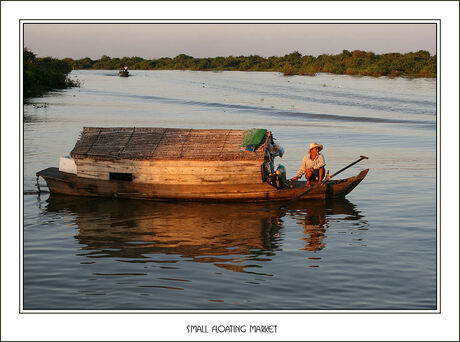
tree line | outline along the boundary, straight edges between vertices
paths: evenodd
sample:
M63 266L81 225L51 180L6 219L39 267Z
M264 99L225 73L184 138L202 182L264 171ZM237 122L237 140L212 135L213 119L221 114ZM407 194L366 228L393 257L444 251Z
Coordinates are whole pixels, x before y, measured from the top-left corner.
M317 56L303 55L296 51L281 57L273 56L266 58L257 55L243 56L235 56L208 58L194 58L183 53L173 58L166 57L155 59L146 59L139 57L131 57L115 58L104 55L99 59L93 60L88 57L76 60L69 58L62 59L74 69L91 69L114 70L119 69L126 65L131 69L144 70L185 70L208 71L263 71L280 72L286 75L308 75L312 76L318 73L328 73L379 77L384 76L396 77L400 76L413 77L436 77L436 67L437 59L436 55L431 56L429 52L423 50L403 54L397 53L376 54L372 52L357 50L351 51L343 50L341 54L334 55L324 54Z
M72 71L72 67L68 62L50 57L41 58L37 58L33 52L27 49L24 49L23 58L23 93L24 99L36 96L40 96L49 91L56 89L62 89L79 85L78 81L69 79L68 74Z
M437 57L424 50L404 54L398 53L377 54L359 50L351 51L343 50L341 54L334 55L324 54L316 57L302 54L296 51L281 57L273 56L266 58L256 55L207 58L194 58L183 53L173 58L166 57L155 59L144 59L140 57L132 57L114 58L104 55L99 59L93 60L88 57L76 60L71 58L59 59L49 57L39 58L31 51L25 47L23 61L23 75L24 99L37 96L54 89L62 89L79 85L77 80L71 80L68 76L72 69L76 70L83 69L115 70L120 69L127 64L131 69L144 70L186 70L209 71L263 71L280 72L286 75L306 75L313 76L317 73L329 73L366 76L413 77L436 77L437 66Z

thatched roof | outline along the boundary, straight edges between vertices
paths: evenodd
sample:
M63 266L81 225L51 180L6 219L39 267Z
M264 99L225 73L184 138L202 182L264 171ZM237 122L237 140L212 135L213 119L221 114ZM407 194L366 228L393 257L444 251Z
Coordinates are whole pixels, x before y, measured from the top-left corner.
M215 129L186 129L138 127L108 128L84 127L79 139L71 152L71 156L76 159L91 158L97 160L131 159L136 160L175 160L179 159L202 160L258 160L263 161L265 152L269 142L270 132L268 131L255 151L248 151L241 145L247 131L241 130Z

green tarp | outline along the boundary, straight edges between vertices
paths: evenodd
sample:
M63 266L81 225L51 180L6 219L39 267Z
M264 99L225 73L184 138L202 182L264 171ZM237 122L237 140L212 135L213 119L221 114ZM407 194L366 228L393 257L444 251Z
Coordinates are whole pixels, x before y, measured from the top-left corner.
M266 129L257 129L256 128L246 131L241 147L246 147L246 150L255 151L265 136L267 131Z

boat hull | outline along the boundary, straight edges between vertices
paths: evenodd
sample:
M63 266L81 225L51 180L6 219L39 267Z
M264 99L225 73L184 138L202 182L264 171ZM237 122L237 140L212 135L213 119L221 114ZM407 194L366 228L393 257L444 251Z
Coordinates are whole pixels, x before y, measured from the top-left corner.
M202 185L167 184L155 184L141 183L119 180L103 180L79 177L73 174L59 171L55 166L36 173L45 180L51 193L79 196L102 197L112 197L136 199L157 200L211 201L246 202L271 201L286 201L294 198L306 190L305 182L298 181L293 188L277 189L273 186L266 183L254 184L224 184ZM321 185L316 187L303 196L302 199L316 199L343 198L359 184L365 177L370 169L362 170L357 176L339 180L330 180Z

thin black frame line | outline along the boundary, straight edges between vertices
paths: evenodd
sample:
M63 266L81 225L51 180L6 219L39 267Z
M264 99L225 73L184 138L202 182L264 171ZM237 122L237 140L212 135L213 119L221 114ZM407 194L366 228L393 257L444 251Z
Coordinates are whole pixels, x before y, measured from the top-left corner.
M245 310L245 312L232 312L217 310L196 310L182 310L187 312L178 311L168 312L154 312L147 310L140 310L143 312L128 312L124 311L116 312L109 312L105 310L94 312L92 310L83 312L74 311L66 312L43 312L38 309L38 312L26 311L21 307L21 297L23 300L23 290L24 284L20 281L24 278L23 255L21 252L21 244L24 252L24 236L23 232L24 224L24 207L23 194L20 194L19 199L20 211L19 215L20 222L19 261L20 265L19 279L19 283L21 287L19 293L19 314L207 314L211 313L224 314L441 314L441 257L440 253L441 247L441 187L441 175L439 174L439 184L438 183L438 168L436 168L436 184L439 191L439 226L437 230L439 229L439 250L436 251L436 261L439 257L439 272L437 272L437 279L439 275L439 288L436 289L437 297L439 292L439 303L436 303L437 309L431 311L422 309L381 312L385 310L366 312L363 310L356 309L338 312L334 311L327 312L319 310L291 310L282 310L282 312L252 311ZM22 144L24 144L24 126L21 125L23 116L23 100L21 103L21 94L22 96L21 86L23 82L21 72L22 61L20 59L19 76L19 126L20 142L22 133ZM439 112L436 120L438 128L438 118L439 120L439 137L441 134L441 86L440 82L441 76L441 66L440 59L436 58L439 66L439 71L437 74L436 92L439 97ZM419 23L422 24L436 24L436 30L439 30L439 38L436 34L437 46L436 54L441 54L441 19L429 19L429 23ZM20 28L19 31L19 57L21 57L24 46L24 25L33 23L22 22L31 19L19 19ZM19 185L21 191L21 180L23 185L24 177L23 148L20 144L19 151L21 158L19 158L19 166L22 171L19 175ZM441 143L439 140L439 157L437 148L436 153L436 161L439 166L439 173L441 172ZM438 130L436 130L436 145L438 148ZM436 208L438 205L438 192L436 192ZM438 207L436 210L436 221L438 224ZM427 20L427 19L410 19L414 21ZM289 23L267 23L268 24L289 24ZM303 24L301 23L290 23L289 25ZM169 23L172 24L188 24L186 23ZM317 24L332 24L330 23L314 23ZM78 24L89 24L87 23L75 23ZM436 238L436 248L437 244L437 233ZM258 20L267 20L265 19L255 19ZM361 19L363 22L367 19Z
M24 167L23 163L21 163L21 158L19 162L22 164L22 171L24 175ZM22 236L22 245L24 249L24 243L23 238L24 240L23 233ZM23 135L22 136L24 140L24 129L22 126L22 131ZM22 204L23 202L23 195L20 196L20 202L22 198ZM20 78L20 90L21 88L21 76ZM437 139L437 130L436 132L436 141ZM21 73L21 69L19 69L19 73ZM25 213L22 213L22 218L24 214ZM439 256L436 253L437 257ZM20 145L20 149L21 151L21 147ZM23 266L22 269L23 271ZM19 123L21 124L21 122ZM21 127L21 125L19 126ZM24 144L24 141L23 142ZM436 178L437 180L437 177ZM24 187L24 184L23 185ZM437 214L437 211L436 212ZM23 261L22 262L23 264Z
M439 185L438 182L438 167L436 169L436 181L437 189L439 189L439 199L438 196L438 191L436 191L436 224L438 224L438 217L439 219L439 226L436 230L436 270L439 265L439 269L437 272L439 283L439 288L436 289L437 297L439 294L439 302L437 305L439 309L439 313L443 312L442 311L441 304L442 303L441 296L441 283L442 279L441 272L441 241L442 243L441 234L442 230L441 219L442 215L441 214L441 202L442 198L441 193L442 188L441 187L441 130L442 127L441 122L441 75L441 58L437 56L437 66L439 66L439 73L437 69L436 89L437 97L439 96L439 103L437 98L437 104L439 104L439 108L439 112L436 117L437 122L439 118L439 126L437 124L437 128L439 127L439 138L438 135L438 128L436 131L436 146L438 147L438 141L439 143L439 157L438 154L438 148L436 150L436 162L437 166L439 165ZM439 55L441 55L441 20L439 20L439 25L436 26L437 34L439 28ZM439 209L438 206L438 198L439 200ZM438 34L436 37L438 42ZM436 284L438 288L438 280ZM439 218L438 215L438 208L439 210ZM439 234L439 242L438 239L438 232ZM439 251L438 248L438 241L439 243ZM437 262L439 257L439 263Z
M19 296L19 314L21 312L23 301L23 292L24 286L22 282L24 278L24 267L23 263L24 243L24 208L23 191L21 191L21 182L23 187L24 177L23 178L24 169L24 162L21 163L21 157L19 159L19 170L22 170L19 175L19 188L20 192L19 201L20 208L23 208L19 212L19 222L20 226L19 233L19 273L18 271L20 289ZM24 48L20 46L19 55L20 60L19 73L19 116L18 120L19 132L19 154L24 159L24 150L23 146L24 142L24 132L22 124L23 120L23 90L22 86L23 80L23 75L20 74L23 69L23 50ZM19 25L19 43L23 46L23 26ZM22 141L22 147L21 144L21 139Z
M441 313L433 309L430 313L427 309L423 312L418 312L415 310L406 310L406 312L386 310L385 312L374 312L370 309L369 312L355 312L351 311L341 312L337 312L332 310L328 311L323 309L322 311L308 310L290 310L290 312L276 311L272 312L244 311L240 311L234 310L230 312L221 309L219 310L185 310L177 311L169 310L165 312L161 312L160 310L131 310L131 313L127 310L115 310L105 311L102 309L72 311L72 309L66 310L53 310L43 311L36 309L38 310L30 310L20 313L25 315L36 314L46 314L50 315L57 314L78 314L82 315L91 314L137 314L141 315L146 314L179 314L183 315L196 314L236 314L240 315L247 314L256 315L263 314L269 315L288 314L322 314L333 315L352 314L356 315L369 314L381 314L392 315L396 314L403 315L411 314L422 315L427 315L439 314Z
M437 24L432 21L441 21L437 18L421 19L336 19L321 19L322 22L316 22L316 19L211 19L124 19L38 19L32 19L18 19L21 21L27 21L23 24L41 24L40 21L46 21L47 24L99 24L104 25L112 23L115 24L131 24L136 25L159 24L220 24L238 24L257 25L262 24L279 25L283 24L288 25L297 25L301 24L318 25L331 25L336 24L344 25L369 24L414 25L410 21L421 24ZM288 22L290 21L297 21L295 22Z

